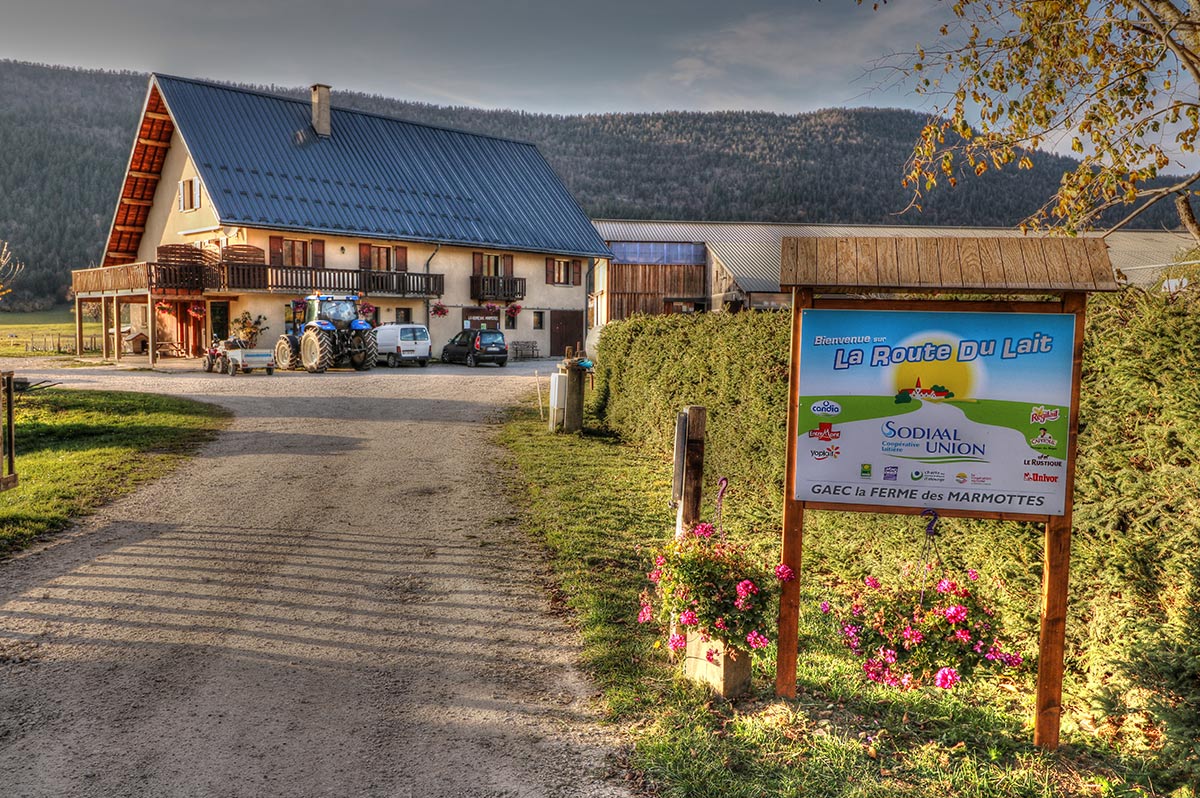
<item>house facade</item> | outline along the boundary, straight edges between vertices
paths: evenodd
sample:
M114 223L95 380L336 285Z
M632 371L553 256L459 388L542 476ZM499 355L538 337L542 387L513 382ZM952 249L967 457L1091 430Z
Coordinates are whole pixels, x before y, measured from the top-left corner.
M101 266L73 272L75 302L101 302L106 331L105 355L119 358L128 341L144 335L152 360L161 354L196 355L212 336L227 337L239 327L239 318L262 319L262 347L290 328L292 303L310 293L359 294L376 324L397 321L428 324L436 351L464 327L494 327L542 354L555 355L585 338L586 277L607 262L609 251L570 193L533 145L332 107L327 86L313 86L311 102L205 82L153 75Z

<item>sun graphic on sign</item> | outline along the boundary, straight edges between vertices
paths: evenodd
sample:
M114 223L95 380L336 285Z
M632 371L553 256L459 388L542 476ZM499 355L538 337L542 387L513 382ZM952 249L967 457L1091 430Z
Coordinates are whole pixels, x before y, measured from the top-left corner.
M982 370L976 362L962 362L957 359L959 338L948 333L926 331L911 336L899 343L897 347L920 347L928 343L935 345L949 345L952 353L950 359L895 363L890 368L888 378L895 393L907 392L915 398L936 400L941 398L966 399L974 397L983 380Z

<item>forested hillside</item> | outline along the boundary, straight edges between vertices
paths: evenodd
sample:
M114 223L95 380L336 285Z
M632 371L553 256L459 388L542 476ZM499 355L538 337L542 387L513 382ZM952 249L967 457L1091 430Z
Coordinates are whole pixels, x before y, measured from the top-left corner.
M682 112L565 116L433 106L334 89L334 104L425 122L526 140L536 143L588 213L597 218L638 218L1011 226L1034 210L1053 190L1069 159L1039 154L1034 171L1014 171L963 180L956 189L933 192L921 213L897 215L909 201L898 176L924 118L909 111L877 109L829 110L793 115L758 112ZM80 70L0 61L0 236L28 266L0 308L12 309L64 299L71 269L86 267L98 260L117 197L147 85L147 75ZM1175 226L1165 205L1138 222L1147 227Z

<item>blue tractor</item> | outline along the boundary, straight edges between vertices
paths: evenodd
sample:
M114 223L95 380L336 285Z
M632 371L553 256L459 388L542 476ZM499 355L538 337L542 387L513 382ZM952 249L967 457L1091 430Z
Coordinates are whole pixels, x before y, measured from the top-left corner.
M332 367L350 366L357 370L368 370L374 366L378 351L375 331L369 323L359 318L359 296L312 295L305 298L302 317L297 309L292 333L281 335L275 347L276 367L291 369L303 368L310 373L321 373Z

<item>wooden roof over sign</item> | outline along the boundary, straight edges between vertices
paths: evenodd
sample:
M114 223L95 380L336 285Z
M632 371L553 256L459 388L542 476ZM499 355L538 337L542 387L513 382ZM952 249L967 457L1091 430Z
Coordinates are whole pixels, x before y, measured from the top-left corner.
M782 242L781 287L798 286L833 292L861 292L870 291L1042 293L1118 291L1105 243L1099 238L1015 237L853 237L831 238L785 237Z

